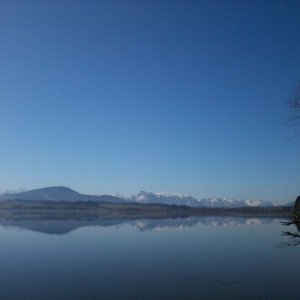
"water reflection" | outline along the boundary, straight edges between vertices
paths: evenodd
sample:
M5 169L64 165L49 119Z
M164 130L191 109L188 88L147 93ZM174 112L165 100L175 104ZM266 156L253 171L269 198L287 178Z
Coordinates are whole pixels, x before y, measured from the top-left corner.
M282 235L289 238L289 241L287 242L282 242L280 246L283 247L296 246L300 245L300 221L298 220L293 220L289 222L281 222L283 225L288 226L292 225L294 227L293 231L282 231ZM295 230L296 228L296 232Z
M104 227L129 225L141 231L157 231L180 230L193 227L197 225L220 227L231 226L244 226L268 224L272 223L274 219L272 218L260 218L208 216L202 217L168 218L164 218L148 219L144 218L130 219L112 218L90 214L58 213L42 213L36 212L32 213L16 212L11 212L4 215L0 214L0 226L7 228L19 228L47 234L55 234L59 235L66 234L80 227L93 226L99 226Z
M124 299L136 300L195 299L299 299L298 284L300 273L294 262L299 259L299 250L296 246L278 250L277 244L282 240L291 238L279 236L284 228L279 219L266 218L214 217L200 217L153 219L140 217L135 219L123 218L116 219L92 214L72 213L0 211L0 236L1 240L0 255L0 299L73 299L105 299L109 300Z

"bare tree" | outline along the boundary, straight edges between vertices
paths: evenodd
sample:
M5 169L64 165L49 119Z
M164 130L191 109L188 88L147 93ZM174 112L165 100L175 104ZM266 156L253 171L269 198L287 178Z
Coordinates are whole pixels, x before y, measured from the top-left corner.
M290 110L290 113L287 119L288 123L289 124L298 127L300 126L300 84L298 84L294 89L290 98L288 102Z
M284 225L288 226L292 225L292 224L296 226L297 230L298 231L284 231L283 230L282 235L288 237L289 239L290 240L286 242L282 242L280 245L280 247L294 246L296 246L300 245L300 221L296 219L293 220L289 222L280 222Z
M283 231L281 235L286 236L290 238L290 242L281 243L283 244L280 246L295 246L300 245L300 197L299 195L296 199L293 210L293 214L291 217L290 221L285 221L280 223L283 225L288 226L292 225L296 226L297 231L291 232L293 231Z
M290 98L288 102L290 110L290 113L287 119L287 124L293 126L295 131L295 135L299 134L300 124L300 82L294 89ZM283 230L282 235L290 237L292 241L291 243L285 243L286 246L293 246L300 245L300 196L298 196L295 201L293 211L293 215L290 220L291 221L285 222L280 223L286 226L292 225L292 224L296 226L298 232L284 231Z

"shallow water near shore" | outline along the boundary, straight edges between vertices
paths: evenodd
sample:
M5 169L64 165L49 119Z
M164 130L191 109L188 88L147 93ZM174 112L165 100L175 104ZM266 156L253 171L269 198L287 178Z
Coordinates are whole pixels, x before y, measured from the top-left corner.
M283 231L297 232L297 227L286 227L281 224L279 219L262 218L198 217L168 219L98 220L77 217L68 219L42 218L10 220L6 218L0 220L0 238L1 242L0 253L0 299L7 299L285 299L298 299L300 248L295 239L282 235Z

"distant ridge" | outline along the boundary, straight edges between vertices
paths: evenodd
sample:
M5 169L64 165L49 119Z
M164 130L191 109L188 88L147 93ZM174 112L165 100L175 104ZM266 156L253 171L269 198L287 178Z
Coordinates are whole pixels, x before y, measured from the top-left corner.
M175 194L154 193L150 192L142 191L135 196L129 198L125 198L108 195L88 195L79 193L68 187L62 186L53 186L15 193L5 193L0 196L0 200L17 200L40 201L65 201L69 202L78 201L92 201L97 202L120 203L158 204L184 206L199 208L234 208L257 207L270 207L274 206L272 202L259 200L243 200L231 198L205 198L199 200L191 196L187 196Z
M53 187L48 187L31 190L23 192L15 193L8 193L0 195L0 200L13 200L48 201L70 201L68 202L77 201L96 201L116 203L122 203L126 201L119 197L107 195L95 196L97 195L89 195L81 194L67 187L63 186L51 186Z

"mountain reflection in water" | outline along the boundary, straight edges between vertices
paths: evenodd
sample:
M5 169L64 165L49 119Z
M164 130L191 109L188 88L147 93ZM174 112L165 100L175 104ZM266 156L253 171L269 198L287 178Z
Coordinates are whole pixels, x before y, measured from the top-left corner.
M90 226L99 226L103 227L129 225L134 227L141 231L145 231L149 230L154 231L179 230L192 227L198 224L205 226L240 226L259 225L272 223L274 219L272 218L259 218L207 216L203 217L170 218L158 219L148 219L144 218L138 219L113 219L90 215L70 214L26 214L22 213L20 214L12 214L4 216L0 216L0 226L7 228L15 228L24 229L47 234L58 234L56 235L66 234L81 227Z
M299 247L287 247L293 242L290 237L280 235L284 229L293 232L297 229L293 223L289 228L281 224L285 219L237 217L215 217L211 216L179 218L148 218L140 216L136 218L108 218L91 213L24 211L2 211L0 213L0 234L1 240L0 257L1 281L0 299L60 299L103 299L110 300L125 299L136 300L217 299L247 300L258 299L299 299L298 283L300 276L300 272L296 266L299 259Z

